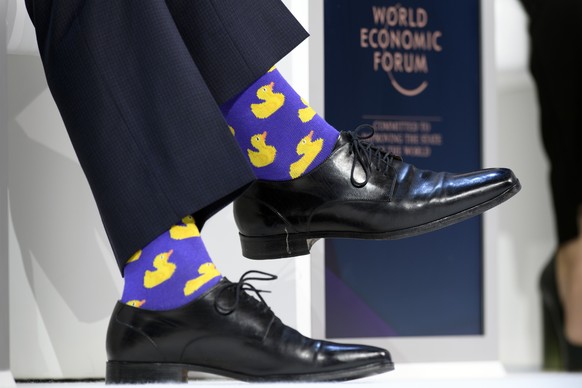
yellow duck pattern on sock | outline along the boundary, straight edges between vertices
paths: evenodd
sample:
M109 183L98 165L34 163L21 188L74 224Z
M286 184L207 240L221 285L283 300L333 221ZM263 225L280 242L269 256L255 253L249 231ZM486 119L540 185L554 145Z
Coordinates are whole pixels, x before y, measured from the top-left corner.
M146 270L144 277L144 287L149 289L158 286L164 282L170 279L174 273L176 269L176 265L168 261L174 250L168 250L170 251L161 253L155 257L153 261L153 265L156 270L154 271Z
M290 176L294 179L302 175L317 156L322 150L324 141L320 138L321 139L312 140L314 132L310 131L308 135L301 139L296 148L297 155L303 155L299 160L291 164L289 172Z
M288 83L274 66L269 71L255 81L252 85L220 106L227 123L236 130L235 139L243 153L247 154L250 166L257 179L269 181L281 181L301 177L325 161L332 152L338 140L339 132L319 115L306 99L299 95ZM304 136L311 131L311 135Z
M137 308L139 308L145 304L146 300L144 299L142 300L131 300L125 303L128 305Z
M261 134L256 134L252 136L250 141L252 146L258 151L247 149L248 156L250 161L252 165L258 168L267 166L274 162L276 155L277 151L275 147L267 144L266 143L267 132L266 131Z
M274 92L274 81L269 84L263 86L258 89L256 94L258 98L265 102L259 103L251 104L251 110L255 116L260 119L266 119L272 115L284 105L285 100L285 96L281 93Z
M304 108L302 108L298 110L298 116L303 123L307 123L307 122L311 121L316 114L315 110L312 108L304 98L301 98L302 103L307 106Z
M130 257L130 258L126 263L126 265L133 262L137 261L141 257L142 251L143 250L140 250Z
M184 288L184 295L189 296L211 280L221 275L213 263L209 262L201 265L198 269L199 276L187 282Z
M123 269L124 285L123 295L119 301L129 306L155 311L168 310L180 307L196 299L221 281L222 276L213 263L200 236L200 232L193 216L189 215L184 217L178 222L134 254L127 262Z
M183 225L178 225L180 224L175 225L170 228L170 237L175 240L181 240L200 236L199 230L195 224L194 218L191 216L187 216L182 219Z

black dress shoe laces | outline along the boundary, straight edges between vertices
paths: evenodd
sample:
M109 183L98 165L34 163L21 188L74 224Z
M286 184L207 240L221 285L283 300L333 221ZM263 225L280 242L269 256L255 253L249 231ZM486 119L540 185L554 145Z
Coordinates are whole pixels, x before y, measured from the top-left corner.
M275 275L260 271L253 270L245 272L240 278L238 282L231 283L225 286L218 294L214 302L214 305L217 312L224 315L228 315L235 311L242 299L249 300L262 304L264 312L269 311L269 307L261 295L262 292L269 293L271 292L267 290L259 290L248 281L269 281L279 278ZM228 305L221 304L220 301L225 298L219 297L227 290L234 294L234 301ZM255 299L246 293L247 291L254 292L260 300L260 302ZM257 275L261 275L258 278Z
M351 182L355 187L360 188L364 187L368 183L372 168L386 176L392 171L395 178L396 170L393 165L394 160L402 161L401 157L386 151L363 140L370 139L374 134L374 128L366 124L362 124L352 131L343 132L348 135L349 143L349 155L354 155L351 172ZM354 174L357 164L360 164L365 174L365 178L362 182L357 181ZM395 187L396 179L392 178L391 185L388 197L391 201Z

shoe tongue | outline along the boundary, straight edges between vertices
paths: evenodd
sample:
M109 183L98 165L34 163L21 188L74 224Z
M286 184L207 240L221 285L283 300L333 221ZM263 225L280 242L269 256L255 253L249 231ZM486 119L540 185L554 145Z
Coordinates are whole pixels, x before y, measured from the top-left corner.
M268 309L268 307L250 293L243 289L239 289L239 295L238 302L236 296L238 284L234 283L224 277L214 288L215 292L214 296L216 305L221 309L228 310L233 309L233 312L239 308L248 309L248 308L255 309L259 306L263 306Z
M342 131L339 134L338 139L335 145L334 150L340 148L345 145L350 143L350 136L348 132Z

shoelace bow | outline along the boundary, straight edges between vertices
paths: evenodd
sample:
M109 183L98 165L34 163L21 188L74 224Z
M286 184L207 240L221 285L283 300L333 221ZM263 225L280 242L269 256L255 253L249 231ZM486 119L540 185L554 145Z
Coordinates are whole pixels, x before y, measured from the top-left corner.
M215 300L214 304L217 311L225 316L236 310L241 300L241 296L247 291L254 292L266 308L270 309L261 295L261 292L270 293L268 290L261 290L254 287L249 281L270 281L279 278L275 275L260 271L252 270L246 272L240 277L238 282L229 284L220 290ZM234 302L229 306L223 306L216 302L218 302L222 293L227 290L233 290L234 294ZM259 278L255 275L263 275ZM254 275L254 277L248 275Z
M349 143L349 154L354 156L351 172L351 183L358 188L364 187L368 183L373 163L377 171L381 171L385 176L391 168L394 173L394 178L391 183L391 188L389 194L389 200L391 200L394 191L396 180L396 170L392 164L393 160L398 160L402 161L401 157L386 151L363 140L370 139L374 134L374 128L366 123L358 126L355 130L344 132L348 135ZM358 162L365 172L365 181L359 182L355 179L354 172Z

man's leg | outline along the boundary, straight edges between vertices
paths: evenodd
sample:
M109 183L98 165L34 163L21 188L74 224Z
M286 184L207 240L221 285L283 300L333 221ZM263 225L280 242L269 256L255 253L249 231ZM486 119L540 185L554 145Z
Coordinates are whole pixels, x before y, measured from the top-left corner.
M317 114L309 105L286 81L276 69L271 69L244 91L222 105L221 109L235 138L259 179L234 202L235 219L239 228L244 256L255 259L270 259L308 254L314 242L322 238L396 239L433 231L477 215L507 200L520 190L519 182L510 169L499 168L456 174L421 170L365 141L374 134L371 126L362 126L355 132L338 131Z
M127 262L124 268L124 291L120 301L131 306L151 310L168 310L183 306L196 299L219 282L222 276L212 261L203 243L193 217L188 216L183 219L181 223L174 226L134 254Z
M227 204L255 178L230 134L212 93L185 45L164 1L133 1L29 0L28 4L36 29L40 52L48 83L91 188L120 269L131 256L185 217L193 214L200 229L207 218Z
M416 168L366 142L368 134L338 131L317 115L272 66L276 62L271 55L293 36L304 38L304 33L284 33L297 28L297 22L279 15L287 12L281 2L270 0L248 2L236 0L203 1L202 13L187 0L166 0L178 29L208 84L218 86L211 89L230 127L230 131L259 180L252 185L234 204L235 216L241 235L243 254L248 258L267 259L307 254L316 239L328 237L375 239L392 239L412 236L436 230L479 214L507 200L520 190L520 183L510 169L489 169L461 174L437 173ZM231 47L239 55L225 61L221 49ZM236 93L229 84L236 84Z

